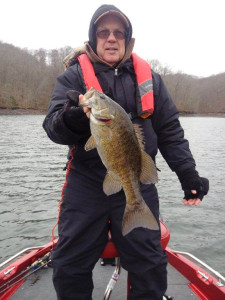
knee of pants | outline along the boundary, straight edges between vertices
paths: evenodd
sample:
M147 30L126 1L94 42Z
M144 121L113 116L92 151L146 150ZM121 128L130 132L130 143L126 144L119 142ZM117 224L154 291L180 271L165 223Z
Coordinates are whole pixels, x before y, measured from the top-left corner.
M56 292L58 300L91 300L92 298L93 285L92 276L92 272L80 274L70 274L62 268L54 268L53 271L53 282Z
M113 238L116 247L120 254L121 258L121 263L124 268L128 271L133 272L144 272L150 269L154 268L167 262L167 255L162 249L160 241L160 232L156 230L156 232L141 228L135 228L127 237L123 237L118 231L116 236L114 234Z

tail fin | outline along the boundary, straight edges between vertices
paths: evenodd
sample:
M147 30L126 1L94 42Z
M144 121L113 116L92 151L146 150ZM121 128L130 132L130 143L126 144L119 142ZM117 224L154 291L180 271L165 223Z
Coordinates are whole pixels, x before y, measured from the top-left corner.
M149 208L146 204L143 199L142 199L140 203L134 207L129 205L126 206L123 218L122 230L122 234L125 236L126 235L134 229L140 227L146 228L152 230L159 230L159 226L154 216Z

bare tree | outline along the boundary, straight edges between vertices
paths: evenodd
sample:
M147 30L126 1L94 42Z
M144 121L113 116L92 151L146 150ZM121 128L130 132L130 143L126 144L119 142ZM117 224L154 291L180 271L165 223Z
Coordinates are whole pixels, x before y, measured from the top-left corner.
M0 107L13 107L17 106L25 108L32 108L47 109L56 77L64 71L62 60L68 53L72 52L72 48L68 46L58 49L53 49L48 51L42 48L37 50L31 51L25 49L21 49L12 45L0 42ZM220 74L206 78L200 78L181 73L173 73L170 67L163 65L158 59L148 61L153 70L161 75L179 111L189 113L225 113L225 73Z

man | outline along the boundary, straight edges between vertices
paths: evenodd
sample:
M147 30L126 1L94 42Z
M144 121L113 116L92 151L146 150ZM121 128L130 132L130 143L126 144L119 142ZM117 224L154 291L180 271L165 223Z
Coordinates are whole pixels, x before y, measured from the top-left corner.
M122 266L129 272L131 285L130 300L162 299L167 287L167 257L160 244L160 231L137 228L124 237L121 232L121 227L125 204L125 196L123 191L107 197L103 191L102 186L106 171L95 149L86 153L84 146L90 134L89 120L90 112L88 108L78 107L78 95L81 101L83 95L93 82L99 84L104 93L122 106L131 117L133 123L137 123L142 127L145 139L145 150L154 159L159 149L171 169L177 173L185 194L183 201L185 205L198 205L208 190L207 179L199 177L198 173L195 169L195 163L184 135L178 119L178 113L159 75L151 71L141 59L132 54L134 42L131 23L127 17L113 5L102 5L94 14L90 23L89 40L84 49L80 49L64 62L68 68L63 74L58 77L47 114L43 125L50 139L56 143L69 145L69 161L67 167L66 182L63 189L59 222L59 241L52 258L54 270L53 280L57 294L58 299L90 300L93 288L92 277L92 271L107 242L108 220L110 220L110 228L113 240L120 254ZM157 191L154 184L148 185L141 184L142 196L158 221L159 219L159 207ZM148 96L147 106L143 106L143 99L146 95L142 95L142 88L145 83L140 82L142 67L146 69L148 87L143 88ZM77 94L68 92L70 90L76 90Z

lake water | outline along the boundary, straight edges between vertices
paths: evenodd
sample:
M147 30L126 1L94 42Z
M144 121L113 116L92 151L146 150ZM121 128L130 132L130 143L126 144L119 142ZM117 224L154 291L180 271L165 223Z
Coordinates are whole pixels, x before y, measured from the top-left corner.
M11 116L1 115L0 120L0 256L0 263L4 260L27 247L43 245L51 240L51 229L56 222L57 214L57 203L61 196L61 189L64 182L65 172L63 168L66 162L67 147L55 144L49 140L42 128L44 115L15 115ZM210 179L210 191L208 195L198 207L187 207L182 204L183 193L177 178L158 154L157 165L160 170L158 188L160 198L161 212L164 221L171 231L170 247L177 250L190 252L224 275L225 275L225 207L224 203L225 189L224 181L225 177L225 118L207 117L180 117L181 123L185 130L185 135L190 143L190 147L195 158L200 175Z

